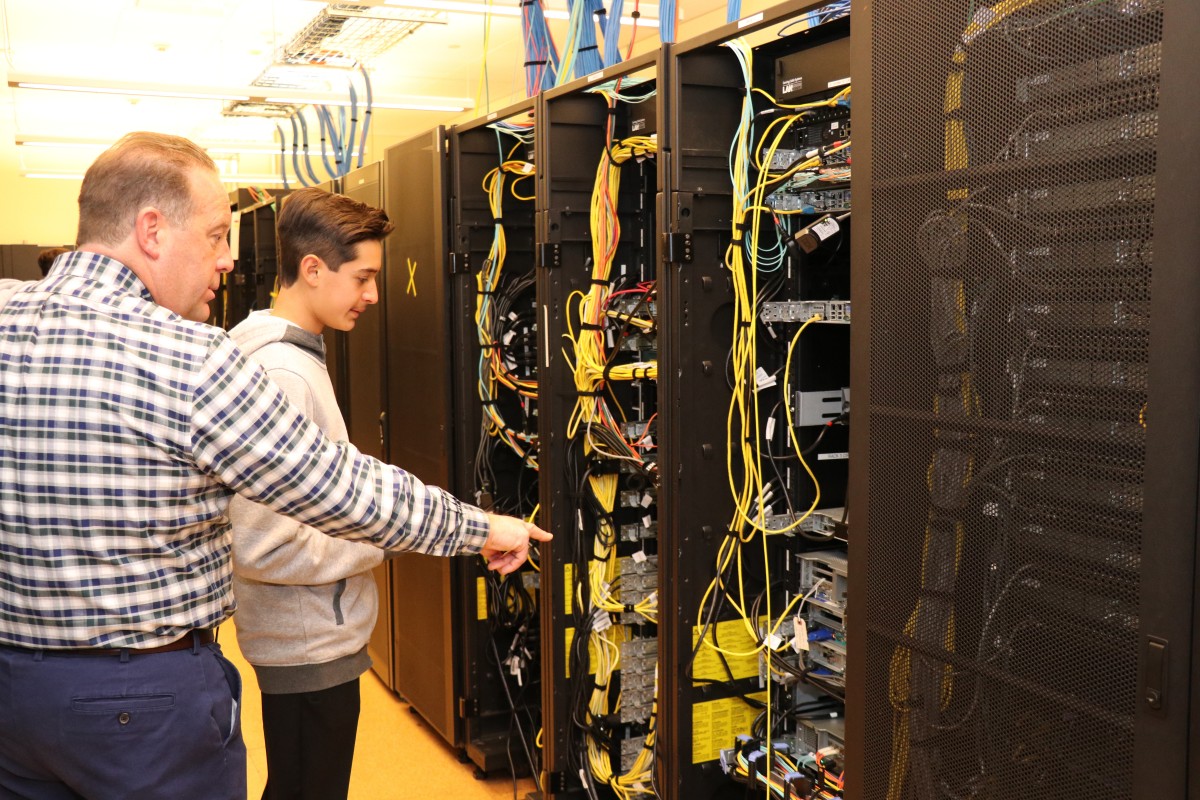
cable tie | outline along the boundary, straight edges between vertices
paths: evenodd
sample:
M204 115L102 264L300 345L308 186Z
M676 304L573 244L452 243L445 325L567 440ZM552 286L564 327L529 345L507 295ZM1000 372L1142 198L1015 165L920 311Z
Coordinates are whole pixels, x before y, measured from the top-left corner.
M490 400L481 400L481 405L486 406L494 406L498 404L498 402L495 398Z
M607 114L610 116L616 116L617 112L617 106L614 105L607 108Z
M743 238L739 236L735 238L732 238L730 243L739 245L743 243Z
M530 66L539 66L547 64L547 60L537 60L527 61L523 62L523 66L527 67ZM527 5L530 3L522 3L522 5Z
M624 605L623 610L628 613L634 613L635 609L634 604L628 604L628 603Z
M640 11L635 9L631 12L630 16L635 19L639 19L641 15Z
M738 326L744 328L750 328L753 323L747 320L740 320Z
M582 47L576 52L583 52L591 50L598 50L598 45L591 45L589 46Z
M582 397L593 397L597 398L602 397L606 394L604 390L597 390L595 391L577 391L575 396Z
M493 220L494 224L502 225L503 223L503 218L504 217L500 216L498 217L494 217Z
M485 290L477 289L476 293L480 295L492 296L497 293L493 290Z
M600 331L604 329L604 326L599 324L585 322L581 322L579 326L581 330L591 330Z
M481 350L487 350L498 349L501 347L501 343L495 342L487 344L479 344Z
M734 223L734 228L740 232L744 232L752 227L752 223L742 220Z
M602 7L595 11L594 10L594 14L598 16L604 15L608 12L606 8Z
M610 287L610 281L606 279L592 278L590 282L593 285L601 286L606 287Z
M606 363L602 372L602 376L603 380L607 383L611 380L612 363Z

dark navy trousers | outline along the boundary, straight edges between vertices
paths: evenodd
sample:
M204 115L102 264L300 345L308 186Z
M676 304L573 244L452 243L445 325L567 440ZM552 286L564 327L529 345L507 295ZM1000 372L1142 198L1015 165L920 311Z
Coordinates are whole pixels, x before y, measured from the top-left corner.
M68 655L0 646L0 798L117 800L243 800L246 796L246 753L240 725L241 678L215 643L171 652L139 655L135 649L119 655Z

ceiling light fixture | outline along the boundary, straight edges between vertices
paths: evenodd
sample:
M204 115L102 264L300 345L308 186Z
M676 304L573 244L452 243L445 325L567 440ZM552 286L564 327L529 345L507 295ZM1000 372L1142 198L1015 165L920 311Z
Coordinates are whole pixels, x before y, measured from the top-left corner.
M479 2L468 2L464 0L384 0L386 5L403 8L477 14L487 14L520 17L522 13L520 6L495 5ZM657 7L653 18L644 13L636 20L630 16L625 15L620 18L623 25L657 26ZM544 8L544 16L548 19L569 20L569 12L564 10Z

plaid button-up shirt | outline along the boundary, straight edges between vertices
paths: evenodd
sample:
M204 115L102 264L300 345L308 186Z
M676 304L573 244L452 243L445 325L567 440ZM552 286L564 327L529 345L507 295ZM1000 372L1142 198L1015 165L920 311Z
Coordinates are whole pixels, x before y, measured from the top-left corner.
M387 547L444 555L481 550L489 527L484 513L405 472L360 454L351 444L329 442L237 348L221 329L185 320L157 304L133 272L115 260L94 253L76 252L61 256L48 279L15 292L0 314L0 644L39 648L150 646L175 639L191 628L215 626L232 613L230 538L226 509L233 490L332 535L372 540Z

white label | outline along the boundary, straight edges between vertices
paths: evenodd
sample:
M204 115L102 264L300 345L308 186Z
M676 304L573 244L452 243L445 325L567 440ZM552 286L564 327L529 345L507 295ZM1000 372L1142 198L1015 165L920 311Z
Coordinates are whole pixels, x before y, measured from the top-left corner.
M815 223L811 226L810 231L822 241L837 233L841 228L835 218L831 217L827 217Z
M646 435L641 441L642 445L648 448L654 447L654 441L652 436Z
M827 83L827 88L833 88L841 86L848 85L852 82L850 77L845 77L838 79L832 80Z
M651 515L644 515L642 519L642 526L648 529L653 524L653 520Z
M761 389L773 387L776 383L775 377L766 372L767 371L761 366L756 369L755 375L756 387L756 391Z
M776 633L772 633L767 637L766 642L767 647L772 651L777 650L784 644L784 640Z
M849 456L849 452L840 452L836 453L826 453L818 455L818 461L835 460L848 460Z
M549 324L549 309L548 305L543 304L542 308L544 321L543 325L544 339L543 351L544 355L545 368L549 369L551 365L551 357Z
M798 77L785 80L782 83L782 94L786 95L802 89L803 87L803 77Z
M607 347L611 350L614 346L614 337L612 328L608 328L606 331Z
M647 556L644 550L640 550L633 553L631 557L635 563L639 564L643 563L647 560Z
M653 497L648 493L644 493L641 499L640 504L643 508L648 508L653 502Z
M775 417L770 417L766 422L765 439L768 441L774 441Z
M505 346L509 345L516 334L516 331L512 330L508 330L502 338L502 341Z
M498 114L498 112L493 112L487 116L487 121L491 121L497 118Z
M236 261L239 257L240 227L240 213L235 210L232 214L230 233L230 247L232 259Z
M528 162L523 162L520 169L523 174L528 174L534 171L534 165Z
M602 70L591 74L586 79L588 83L591 83L601 79L605 76L603 70Z
M764 18L763 12L759 12L759 13L749 16L738 21L737 27L740 29L755 24Z

